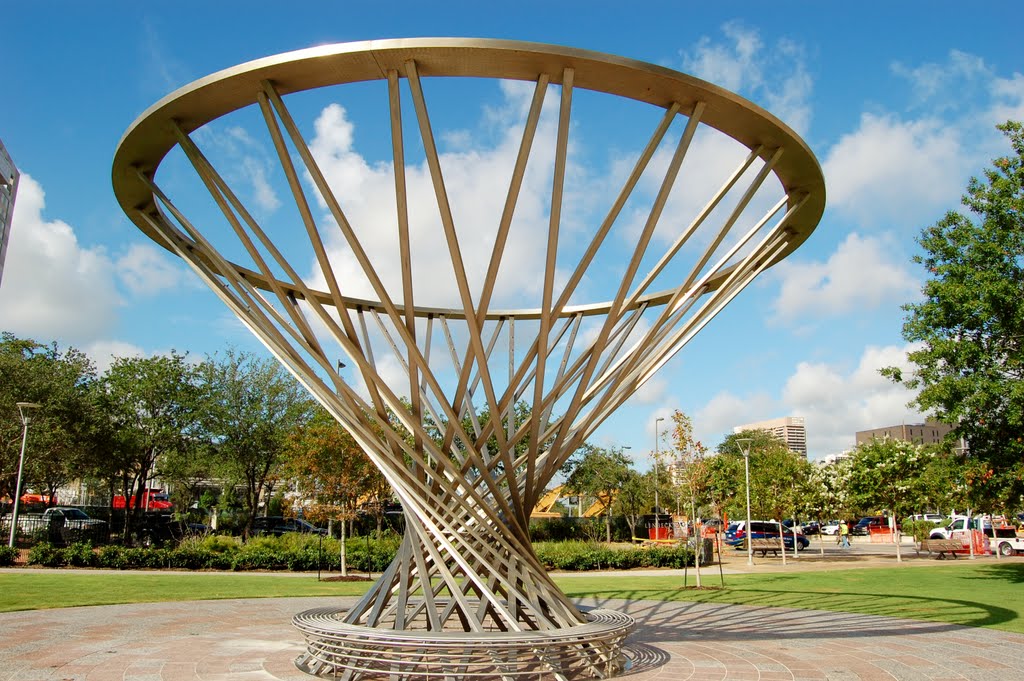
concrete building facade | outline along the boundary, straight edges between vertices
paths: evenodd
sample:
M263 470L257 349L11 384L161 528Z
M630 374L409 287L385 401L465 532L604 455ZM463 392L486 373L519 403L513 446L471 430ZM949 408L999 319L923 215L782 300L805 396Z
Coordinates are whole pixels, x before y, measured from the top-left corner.
M2 142L0 140L0 284L2 284L2 279L14 209L14 204L17 192L19 173Z
M857 431L855 441L858 446L878 439L891 438L919 444L937 444L942 442L944 438L952 429L951 425L928 419L925 424L902 424L861 431Z
M806 460L807 456L807 440L804 417L784 417L780 418L762 421L737 426L732 429L735 434L747 430L761 430L766 431L786 444L791 451L801 454Z

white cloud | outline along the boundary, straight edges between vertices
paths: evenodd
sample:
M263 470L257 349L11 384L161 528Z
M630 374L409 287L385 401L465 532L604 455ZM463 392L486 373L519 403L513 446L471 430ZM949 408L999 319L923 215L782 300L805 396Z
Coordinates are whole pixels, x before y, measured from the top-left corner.
M0 315L4 329L22 336L43 339L61 338L73 343L101 337L113 327L122 300L115 286L115 271L110 258L103 248L83 246L78 240L72 227L61 220L47 220L44 216L45 194L40 184L24 173L20 180L0 294Z
M693 415L693 420L699 436L706 446L713 450L726 434L730 433L736 425L773 417L765 414L775 414L778 407L775 401L764 392L740 396L727 391L722 391L712 397L710 401L701 408L696 410Z
M897 424L923 421L925 417L905 405L914 397L910 391L880 375L879 369L889 366L898 366L908 373L912 368L906 356L915 346L866 346L855 367L818 362L800 362L786 381L778 397L761 392L749 395L736 395L726 391L718 393L703 407L695 412L694 421L700 428L700 436L713 447L736 425L784 416L801 416L805 418L808 440L809 456L813 459L848 449L853 446L857 431Z
M842 367L819 363L801 362L786 383L782 393L782 402L789 414L806 418L810 455L818 457L847 449L854 445L855 432L905 422L922 422L924 417L906 404L914 397L910 391L880 375L878 370L887 366L898 366L909 372L911 366L906 357L912 346L868 347L864 350L856 367L847 373Z
M145 351L137 345L119 340L100 340L86 345L81 349L95 364L99 374L104 373L111 365L116 358L139 357L147 356Z
M910 83L916 105L928 104L933 107L952 108L965 104L969 97L948 97L951 91L967 87L973 89L980 82L987 82L994 76L981 57L957 50L951 50L945 63L926 63L915 66L908 66L900 62L894 63L891 68L896 75L904 78Z
M393 299L402 300L393 173L391 162L369 163L356 149L356 129L344 108L334 103L323 110L315 123L316 134L309 146L371 261ZM480 290L491 255L495 230L499 221L520 139L522 121L508 125L493 146L478 145L475 151L440 152L440 162L459 243L460 255L472 290ZM514 217L511 235L504 250L492 306L530 301L532 307L543 280L543 250L548 228L547 200L550 193L550 159L552 152L553 119L558 109L546 106ZM418 304L460 306L457 285L427 163L408 162L406 172L412 268ZM337 278L344 283L346 294L376 298L350 246L342 242L339 230L332 230L328 243ZM507 88L500 92L509 99L526 95L525 91ZM522 104L514 100L505 102L510 109L518 109ZM316 272L311 279L320 286L323 278ZM568 206L562 213L567 219L574 214Z
M906 301L916 296L919 290L919 284L910 273L905 260L887 239L875 237L862 237L854 233L848 236L825 262L794 262L787 260L779 264L767 275L780 281L779 294L773 304L774 313L780 321L787 322L805 316L822 317L843 315L854 310L869 310L892 301Z
M855 221L865 228L879 227L918 231L926 222L932 222L961 195L965 167L971 167L972 154L962 143L960 130L936 119L904 121L893 116L864 113L857 130L843 136L829 151L823 166L825 176L829 182L829 207Z
M161 291L183 285L194 285L195 277L181 268L177 259L156 246L148 244L132 244L116 261L117 274L126 288L133 294L139 296L152 295Z
M757 30L746 27L737 22L728 22L722 28L727 44L717 43L704 36L692 50L683 52L683 69L701 78L758 102L800 134L805 134L809 128L811 119L810 97L813 90L813 82L806 67L807 58L799 44L783 38L767 48Z

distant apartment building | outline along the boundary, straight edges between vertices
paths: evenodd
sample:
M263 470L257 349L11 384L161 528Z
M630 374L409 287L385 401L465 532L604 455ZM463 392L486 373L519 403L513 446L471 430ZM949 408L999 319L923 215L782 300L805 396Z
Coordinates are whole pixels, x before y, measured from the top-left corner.
M876 439L892 438L919 444L937 444L942 442L946 434L953 430L951 425L928 419L925 424L903 424L856 432L856 444L861 445Z
M804 417L784 417L751 423L734 427L732 432L737 433L747 430L761 430L769 433L784 443L792 451L798 453L807 459L807 441Z
M1 284L7 251L19 176L17 169L8 154L1 140L0 143L0 282Z
M843 460L846 460L852 458L852 453L848 450L842 452L829 454L815 461L820 466L825 466L833 464Z

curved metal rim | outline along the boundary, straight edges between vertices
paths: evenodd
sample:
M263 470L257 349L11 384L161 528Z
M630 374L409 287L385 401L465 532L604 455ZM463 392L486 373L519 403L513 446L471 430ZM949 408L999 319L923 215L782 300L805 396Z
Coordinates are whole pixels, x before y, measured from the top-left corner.
M142 232L166 247L162 238L152 231L141 214L166 222L147 185L137 177L137 171L152 175L176 143L170 124L173 120L188 133L224 115L253 104L261 81L270 79L283 95L327 86L386 79L389 69L404 74L406 62L414 60L421 76L459 76L533 81L546 72L552 84L560 84L563 68L574 68L574 87L619 96L665 108L676 102L686 113L700 100L706 107L700 121L752 149L762 145L769 151L783 146L786 150L773 171L790 198L808 196L807 202L789 222L790 243L770 264L780 261L806 240L819 222L825 206L824 178L817 159L801 138L779 119L755 104L716 85L658 65L587 50L531 42L470 38L416 38L367 41L320 46L254 60L204 77L171 93L144 112L126 131L115 153L112 174L114 193L123 210ZM487 313L487 319L512 318L527 319L540 316L537 310L498 310ZM465 314L459 309L417 307L416 316L443 315L457 319ZM609 302L577 306L572 313L599 314L608 310ZM664 303L672 292L657 292L638 300L636 305ZM258 286L268 287L261 274L234 264L237 269ZM706 283L713 291L728 274L728 269ZM352 307L380 308L378 302L352 300ZM328 294L318 292L325 304L331 302Z

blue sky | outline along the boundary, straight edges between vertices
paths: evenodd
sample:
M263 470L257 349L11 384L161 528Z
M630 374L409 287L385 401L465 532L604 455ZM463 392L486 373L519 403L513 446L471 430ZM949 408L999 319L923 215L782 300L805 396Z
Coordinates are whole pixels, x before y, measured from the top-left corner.
M166 7L156 3L15 2L3 12L4 77L0 89L0 136L23 175L0 296L0 329L81 348L104 368L112 355L159 353L173 348L200 356L232 346L261 353L262 349L177 259L155 247L121 213L110 187L110 165L119 138L138 115L172 90L218 70L264 56L321 44L393 37L446 36L505 38L558 44L615 54L678 69L725 87L766 108L799 132L816 155L825 173L829 199L822 222L806 244L743 294L591 438L598 444L627 447L640 462L653 447L655 419L679 408L693 417L698 435L712 447L736 424L787 415L805 416L812 459L849 448L856 430L922 419L904 406L911 395L878 377L878 367L905 362L901 305L917 296L923 274L910 262L919 230L958 205L966 180L1006 150L995 123L1024 116L1024 52L1018 34L1024 15L1020 3L911 2L850 7L824 3L697 3L521 2L506 7L485 3L387 3L387 11L367 3L182 2ZM436 105L451 123L441 134L442 150L498 149L499 119L517 105L516 92L494 92L486 107ZM353 100L342 110L311 98L309 116L353 135L350 151L372 171L379 158L373 143L374 119ZM580 144L580 166L597 187L616 155ZM262 178L259 154L245 168L258 201ZM226 142L248 143L240 128L221 127ZM627 150L636 140L626 135L610 144Z

